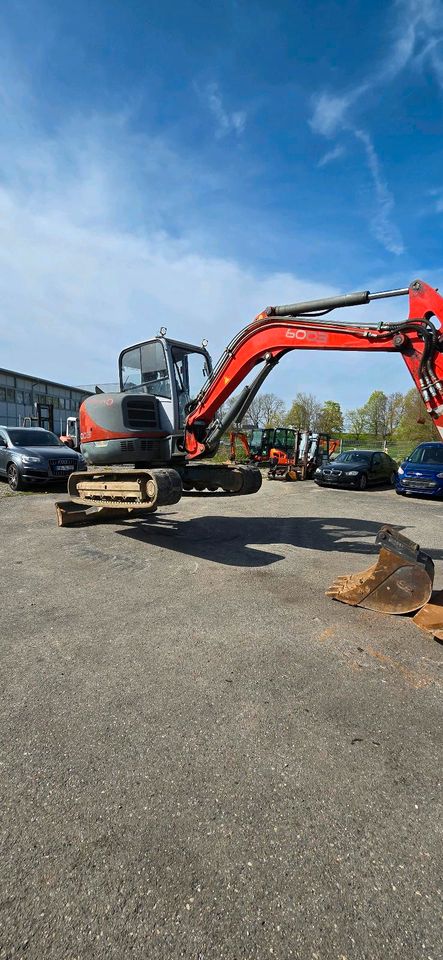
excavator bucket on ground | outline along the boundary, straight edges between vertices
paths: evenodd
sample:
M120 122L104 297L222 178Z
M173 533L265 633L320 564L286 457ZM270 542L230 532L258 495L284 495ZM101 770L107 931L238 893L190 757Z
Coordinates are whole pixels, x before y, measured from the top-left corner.
M416 614L413 619L414 623L421 629L427 632L441 641L443 641L443 590L433 591L430 601L420 610Z
M327 591L326 595L345 603L355 606L362 606L369 609L387 614L404 614L416 611L428 603L431 596L434 576L434 565L432 559L420 549L419 545L408 539L390 526L386 525L379 530L375 543L381 547L377 561L364 571L338 578Z

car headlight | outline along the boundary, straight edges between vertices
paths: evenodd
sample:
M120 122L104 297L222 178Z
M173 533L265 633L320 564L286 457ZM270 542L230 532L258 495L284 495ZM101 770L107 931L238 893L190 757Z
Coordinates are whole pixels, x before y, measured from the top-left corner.
M352 471L348 471L348 475L351 476L356 476L358 475L358 471L354 470Z
M436 475L438 479L443 479L443 472L441 472Z
M322 471L321 468L317 468L315 471L316 476L317 474L321 474Z
M403 475L405 471L404 470L400 465L397 470L398 475Z
M41 463L43 462L41 457L35 456L23 455L22 454L21 459L23 463Z

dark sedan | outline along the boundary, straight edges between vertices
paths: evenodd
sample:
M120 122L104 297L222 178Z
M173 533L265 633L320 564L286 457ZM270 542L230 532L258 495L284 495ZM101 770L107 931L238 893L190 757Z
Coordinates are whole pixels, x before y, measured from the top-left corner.
M87 470L87 465L83 457L62 443L55 434L42 428L12 428L0 426L0 476L6 478L12 490L17 491L22 489L26 483L59 482L77 470Z
M324 464L316 470L314 477L315 482L319 485L346 487L355 487L363 491L368 485L388 483L394 487L397 474L397 463L384 452L367 450L349 450L343 452L334 460Z

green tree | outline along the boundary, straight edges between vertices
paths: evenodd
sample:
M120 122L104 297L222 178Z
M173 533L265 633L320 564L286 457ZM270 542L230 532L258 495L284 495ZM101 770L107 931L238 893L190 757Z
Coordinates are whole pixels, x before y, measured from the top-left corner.
M350 433L354 434L358 443L361 435L365 429L365 412L363 407L347 411L346 416L346 422Z
M438 431L427 411L425 405L416 388L412 388L403 398L404 401L403 412L396 431L396 437L401 440L416 442L420 442L424 440L439 440L440 436Z
M321 410L321 405L317 399L311 394L298 392L286 416L286 424L303 430L317 430L319 425Z
M395 392L387 396L386 409L386 435L391 436L395 433L400 423L404 411L405 397L400 392Z
M343 416L339 402L328 400L323 405L320 412L318 427L319 430L330 435L337 433L341 433L343 430Z
M376 437L382 437L386 436L387 419L387 403L388 399L386 395L383 391L377 390L372 392L368 400L362 409L364 414L365 428L368 433Z

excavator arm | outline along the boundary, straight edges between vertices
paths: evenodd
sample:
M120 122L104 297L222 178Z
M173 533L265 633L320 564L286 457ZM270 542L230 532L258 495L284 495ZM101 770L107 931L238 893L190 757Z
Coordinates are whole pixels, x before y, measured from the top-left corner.
M235 462L237 458L236 442L238 439L243 448L244 453L247 459L251 458L250 457L250 451L249 442L247 436L244 432L236 431L230 431L230 461Z
M443 437L443 299L436 290L417 279L407 288L377 293L366 291L316 301L269 307L262 312L233 339L216 365L210 378L188 411L185 429L184 448L189 460L214 454L222 435L233 422L241 419L267 376L284 355L294 349L387 352L400 353L431 416ZM348 324L330 320L328 315L335 309L366 304L373 300L384 299L407 295L409 299L409 316L405 321L362 324ZM245 387L226 415L219 419L217 412L256 365L262 368L251 385Z

